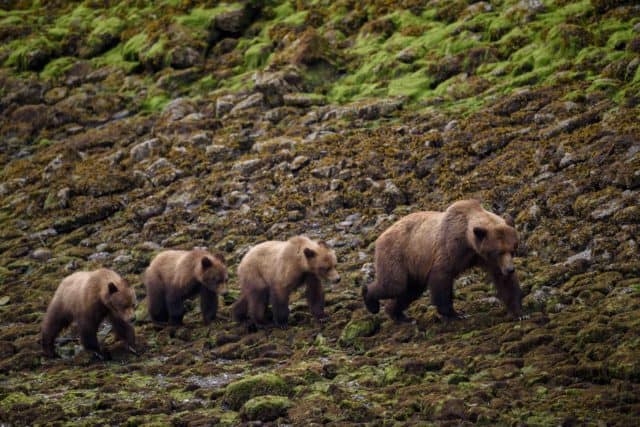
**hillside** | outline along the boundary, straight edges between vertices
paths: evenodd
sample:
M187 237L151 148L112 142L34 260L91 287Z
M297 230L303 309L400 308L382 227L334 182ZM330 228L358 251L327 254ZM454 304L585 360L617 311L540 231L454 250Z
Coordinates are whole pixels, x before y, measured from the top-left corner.
M0 423L15 425L237 425L241 424L306 425L636 425L640 412L640 271L640 5L627 0L365 1L239 1L139 0L107 1L0 1L0 399ZM470 270L456 281L455 306L470 317L454 323L442 322L426 294L408 309L416 324L399 324L365 311L359 289L373 278L373 242L392 222L413 211L442 209L462 198L478 198L488 210L514 216L521 241L516 265L525 295L526 321L510 320L481 270ZM325 287L329 321L320 325L311 318L302 291L292 298L290 328L250 332L230 319L230 307L239 294L235 268L252 244L302 234L326 241L336 249L342 282ZM106 322L100 331L115 360L101 363L82 350L74 329L63 333L56 344L62 359L43 359L38 336L43 313L61 279L72 272L102 266L113 268L134 284L140 302L135 322L139 357L115 344ZM222 252L230 269L229 292L213 325L203 327L196 299L182 328L157 328L148 321L141 273L160 249L198 246Z

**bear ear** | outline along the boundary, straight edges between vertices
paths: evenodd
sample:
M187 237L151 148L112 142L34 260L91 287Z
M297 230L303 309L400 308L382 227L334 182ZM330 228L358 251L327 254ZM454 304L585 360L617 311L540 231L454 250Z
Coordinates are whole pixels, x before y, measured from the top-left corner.
M304 252L305 257L309 259L314 257L316 256L316 252L313 250L309 248L305 248L303 252Z
M474 227L473 230L473 232L477 239L481 241L487 236L487 231L485 228L479 227Z
M202 258L201 263L203 269L207 269L211 267L213 264L211 260L207 257L203 257L205 258Z
M223 264L225 264L225 259L223 255L219 253L215 253L214 252L213 257L219 261Z
M506 224L512 227L516 227L515 226L514 218L509 214L505 214L503 219L505 220Z
M108 285L109 294L112 294L118 291L118 289L114 283L113 282L109 282Z

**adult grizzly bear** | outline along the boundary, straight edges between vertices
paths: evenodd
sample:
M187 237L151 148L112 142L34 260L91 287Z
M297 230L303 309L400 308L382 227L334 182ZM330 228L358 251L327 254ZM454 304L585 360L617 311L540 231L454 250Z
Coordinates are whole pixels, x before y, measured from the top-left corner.
M320 279L327 279L335 283L340 282L340 276L336 269L336 255L324 242L316 242L304 236L295 236L286 241L267 241L253 247L243 258L237 270L241 293L240 299L233 306L233 316L236 321L250 320L249 328L253 329L265 323L265 313L268 303L271 302L274 323L283 328L287 326L289 311L288 304L290 294L301 285L306 285L306 295L310 311L318 320L326 317L324 310L324 295Z
M510 218L506 220L483 209L477 200L464 200L453 203L443 212L424 211L407 215L391 226L375 241L375 260L376 280L362 289L365 305L370 312L378 313L380 299L392 299L384 308L391 318L397 321L410 321L403 311L429 287L431 300L440 315L446 318L458 318L453 306L453 283L457 276L466 269L478 265L485 269L490 275L497 290L497 296L515 317L520 317L522 294L512 261L518 242L518 237Z
M168 323L172 325L181 325L185 311L183 302L199 294L201 310L204 323L208 324L217 316L218 296L228 278L223 256L200 249L194 249L190 251L182 250L169 250L159 253L152 261L144 274L143 281L146 287L149 314L152 320L157 323Z
M96 334L99 326L105 317L108 318L117 337L127 344L128 349L135 353L135 335L133 327L130 323L133 319L136 302L136 297L133 289L126 280L110 269L103 268L94 271L74 273L62 280L55 293L49 305L42 324L42 344L44 354L48 357L55 357L54 344L55 339L63 328L75 321L79 330L81 342L85 349L93 352L100 358L108 357L108 352L101 351Z

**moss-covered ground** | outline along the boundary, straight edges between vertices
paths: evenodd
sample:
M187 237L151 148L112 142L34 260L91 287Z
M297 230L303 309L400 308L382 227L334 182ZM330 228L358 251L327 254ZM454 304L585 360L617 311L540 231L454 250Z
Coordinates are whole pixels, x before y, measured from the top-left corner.
M357 1L45 1L13 0L0 5L0 411L0 423L12 425L239 425L260 422L276 425L637 425L640 419L640 266L638 247L640 216L640 10L636 2L623 0ZM514 217L521 240L517 265L525 295L526 321L510 320L481 271L468 271L456 283L455 307L470 316L454 324L440 321L426 294L409 308L415 324L394 324L382 314L369 315L361 302L360 287L372 279L373 241L392 221L417 210L442 209L456 199L478 197L488 209ZM252 244L302 233L328 241L336 250L343 282L326 287L328 322L315 323L301 293L292 297L290 328L250 332L230 319L230 307L239 293L234 269ZM62 358L48 361L40 353L39 323L59 281L71 272L100 266L114 268L132 283L141 302L135 317L139 356L119 347L105 323L98 334L114 357L110 362L97 361L81 349L74 327L62 333L56 345ZM183 328L158 328L147 320L141 274L159 249L204 246L224 253L230 269L229 294L222 298L218 321L203 327L197 301L190 301Z

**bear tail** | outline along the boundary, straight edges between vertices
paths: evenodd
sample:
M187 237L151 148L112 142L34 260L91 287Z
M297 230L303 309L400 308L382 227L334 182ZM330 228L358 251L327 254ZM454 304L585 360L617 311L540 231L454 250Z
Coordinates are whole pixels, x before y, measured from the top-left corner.
M369 312L375 314L379 312L380 308L379 300L371 298L370 298L367 285L363 285L362 290L362 296L366 307Z
M233 319L237 322L241 322L247 320L248 306L248 302L246 296L242 295L234 304L232 308L232 315Z

